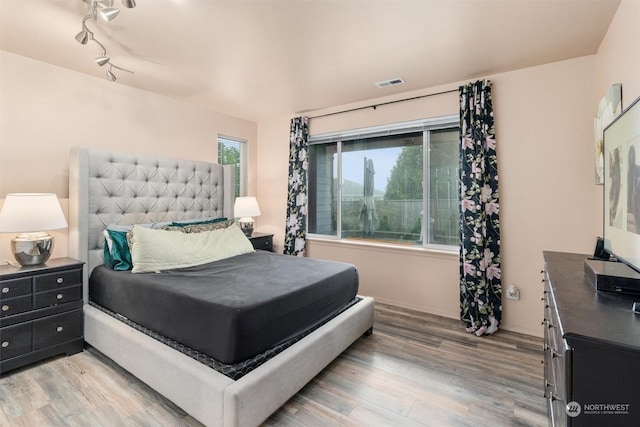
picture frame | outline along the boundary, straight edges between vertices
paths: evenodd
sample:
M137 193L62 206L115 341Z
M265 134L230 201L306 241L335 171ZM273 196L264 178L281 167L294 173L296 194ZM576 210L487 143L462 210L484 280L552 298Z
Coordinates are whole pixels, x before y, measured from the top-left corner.
M602 185L604 181L604 167L603 144L603 133L605 128L615 120L622 112L622 88L621 84L613 84L599 102L594 119L595 157L595 184Z

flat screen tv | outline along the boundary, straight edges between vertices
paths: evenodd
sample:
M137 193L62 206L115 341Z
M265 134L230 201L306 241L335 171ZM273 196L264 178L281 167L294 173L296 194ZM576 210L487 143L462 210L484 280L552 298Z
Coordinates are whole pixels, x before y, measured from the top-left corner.
M605 145L603 151L604 157L604 249L613 257L621 261L640 272L640 98L638 98L604 130L603 140Z

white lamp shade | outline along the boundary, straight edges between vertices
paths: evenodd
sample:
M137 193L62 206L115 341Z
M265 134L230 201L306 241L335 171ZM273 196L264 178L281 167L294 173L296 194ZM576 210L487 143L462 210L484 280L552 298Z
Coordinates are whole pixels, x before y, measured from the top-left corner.
M67 223L56 195L52 193L13 193L7 195L0 213L0 232L9 232L26 233L62 229L68 227Z
M234 217L252 217L261 215L261 213L256 198L252 196L247 197L238 197L235 199L234 210Z

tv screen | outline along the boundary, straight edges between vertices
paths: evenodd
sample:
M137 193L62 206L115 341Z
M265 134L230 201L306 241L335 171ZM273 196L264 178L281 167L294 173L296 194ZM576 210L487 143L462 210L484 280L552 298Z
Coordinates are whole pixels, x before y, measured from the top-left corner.
M604 235L604 249L614 257L640 272L640 98L638 98L604 130Z

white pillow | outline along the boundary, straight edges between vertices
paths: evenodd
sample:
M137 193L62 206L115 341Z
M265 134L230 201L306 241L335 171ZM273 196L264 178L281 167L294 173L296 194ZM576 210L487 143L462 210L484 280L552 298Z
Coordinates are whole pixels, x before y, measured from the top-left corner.
M133 267L132 272L137 273L150 272L194 266L255 251L251 243L238 226L234 224L226 228L198 233L182 233L164 230L150 229L135 225L132 230L130 242Z

